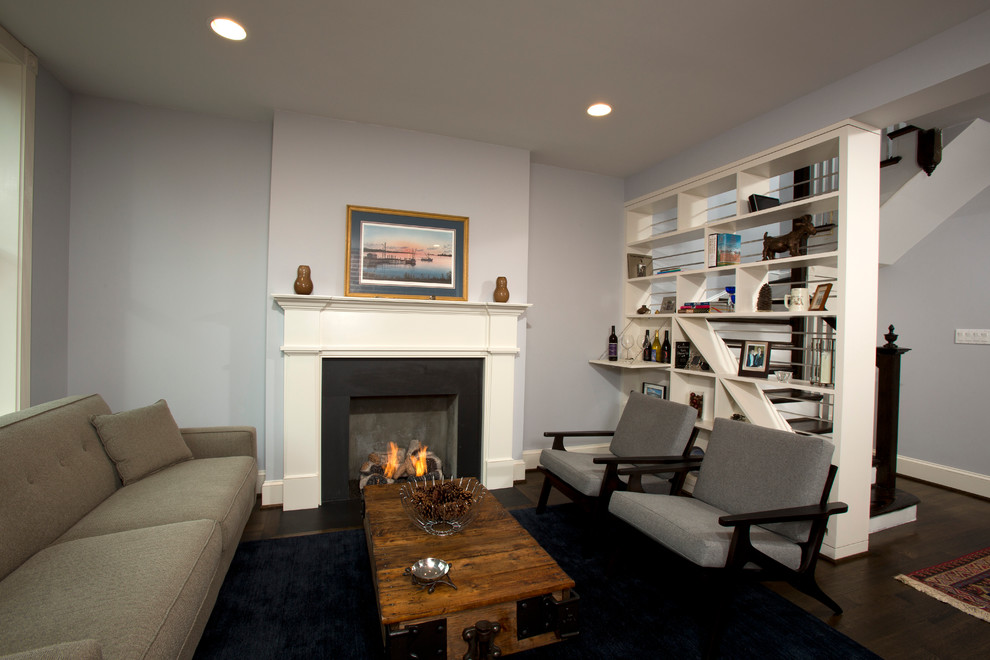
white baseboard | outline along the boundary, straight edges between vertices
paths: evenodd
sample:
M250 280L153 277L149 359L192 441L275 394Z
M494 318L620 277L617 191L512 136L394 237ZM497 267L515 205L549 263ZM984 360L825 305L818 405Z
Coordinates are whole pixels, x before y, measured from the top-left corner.
M581 453L608 453L609 443L599 443L597 444L580 445L566 448L566 450ZM533 450L524 450L522 458L526 470L535 470L539 464L539 459L543 449L537 449Z
M281 505L283 502L283 482L280 480L264 481L261 488L262 500L262 506L270 506Z
M896 472L900 475L943 486L983 497L990 498L990 476L980 474L898 455Z
M871 517L869 525L869 534L871 534L915 521L917 520L917 505L913 505L909 507L889 513Z

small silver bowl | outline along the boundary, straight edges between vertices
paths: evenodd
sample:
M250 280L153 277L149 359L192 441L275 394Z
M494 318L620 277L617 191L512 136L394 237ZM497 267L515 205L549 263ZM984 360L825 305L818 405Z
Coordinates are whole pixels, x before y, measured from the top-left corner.
M450 564L442 559L429 557L417 561L411 566L405 569L404 575L411 576L413 584L420 588L426 588L431 595L438 584L445 584L455 589L458 589L449 578Z
M430 557L418 560L409 569L411 575L418 579L423 581L432 582L447 575L450 569L450 565L445 560Z
M787 371L775 371L774 374L778 382L786 383L790 381L793 372Z

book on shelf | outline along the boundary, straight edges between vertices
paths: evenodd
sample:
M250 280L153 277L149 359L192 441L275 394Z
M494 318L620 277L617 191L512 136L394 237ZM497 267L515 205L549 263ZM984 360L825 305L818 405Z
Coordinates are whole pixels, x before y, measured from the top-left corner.
M761 210L777 207L781 203L779 199L763 195L753 194L748 197L749 207L749 212L755 212Z
M738 234L724 233L710 234L708 238L708 267L712 267L739 264L741 261L741 238Z
M681 271L681 267L664 267L657 270L655 274L661 274L677 272Z

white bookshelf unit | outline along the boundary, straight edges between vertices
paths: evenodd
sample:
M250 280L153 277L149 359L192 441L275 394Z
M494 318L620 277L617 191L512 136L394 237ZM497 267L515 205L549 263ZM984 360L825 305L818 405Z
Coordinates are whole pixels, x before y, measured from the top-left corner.
M835 560L867 551L868 545L874 406L879 206L879 130L853 121L847 121L626 203L626 252L651 258L651 275L628 278L624 286L624 334L633 333L636 359L613 362L591 360L595 367L620 369L623 392L640 391L643 381L666 385L668 398L688 404L692 394L702 394L699 446L704 446L713 418L743 415L749 422L775 428L828 435L836 446L833 461L839 468L831 499L847 502L850 512L833 518L822 551ZM643 361L641 345L645 332L669 331L672 348L686 341L701 363L682 368ZM762 260L764 233L777 237L790 231L794 219L810 214L817 230L799 256L781 253L771 260ZM739 376L740 345L746 340L771 342L769 378ZM832 284L824 311L789 312L781 301L791 288L805 287L812 295L819 284ZM741 236L740 264L709 267L709 236L724 233ZM735 287L735 302L730 311L685 314L675 311L684 304L729 297L725 288ZM778 199L779 206L751 212L748 198L754 194ZM771 286L772 311L757 311L757 296L764 285ZM675 312L657 313L664 298L674 296ZM790 383L777 382L773 371L792 371ZM645 304L649 314L636 313Z

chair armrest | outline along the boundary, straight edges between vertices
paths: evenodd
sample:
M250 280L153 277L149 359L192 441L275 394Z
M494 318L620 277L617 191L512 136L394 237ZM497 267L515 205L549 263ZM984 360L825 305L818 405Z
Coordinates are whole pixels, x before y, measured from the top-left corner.
M616 474L628 476L628 490L635 492L644 492L642 481L643 475L656 474L667 474L674 473L675 477L670 479L671 484L670 495L678 496L683 494L682 492L686 478L688 472L699 469L701 465L702 458L686 459L682 456L677 458L679 462L658 462L654 464L639 465L635 467L618 469ZM609 465L607 469L612 469Z
M677 472L686 472L699 469L701 466L701 459L693 460L686 460L682 457L678 457L680 462L663 463L659 463L655 465L644 465L628 468L622 468L618 470L618 474L623 475L636 475L666 473Z
M248 426L218 426L199 428L182 428L180 431L187 445L195 458L211 458L233 456L247 456L257 459L257 447L256 428Z
M743 525L761 525L777 523L826 519L832 515L848 511L848 504L841 502L832 502L825 505L812 505L749 513L721 516L718 520L719 524L726 527L733 527Z
M597 464L636 464L640 465L674 463L680 463L685 461L685 457L681 455L675 456L623 456L597 457L592 460Z
M564 438L571 437L610 437L614 435L614 431L598 430L600 431L552 431L544 432L544 437L553 437L553 442L552 449L557 450L565 450L564 443Z

